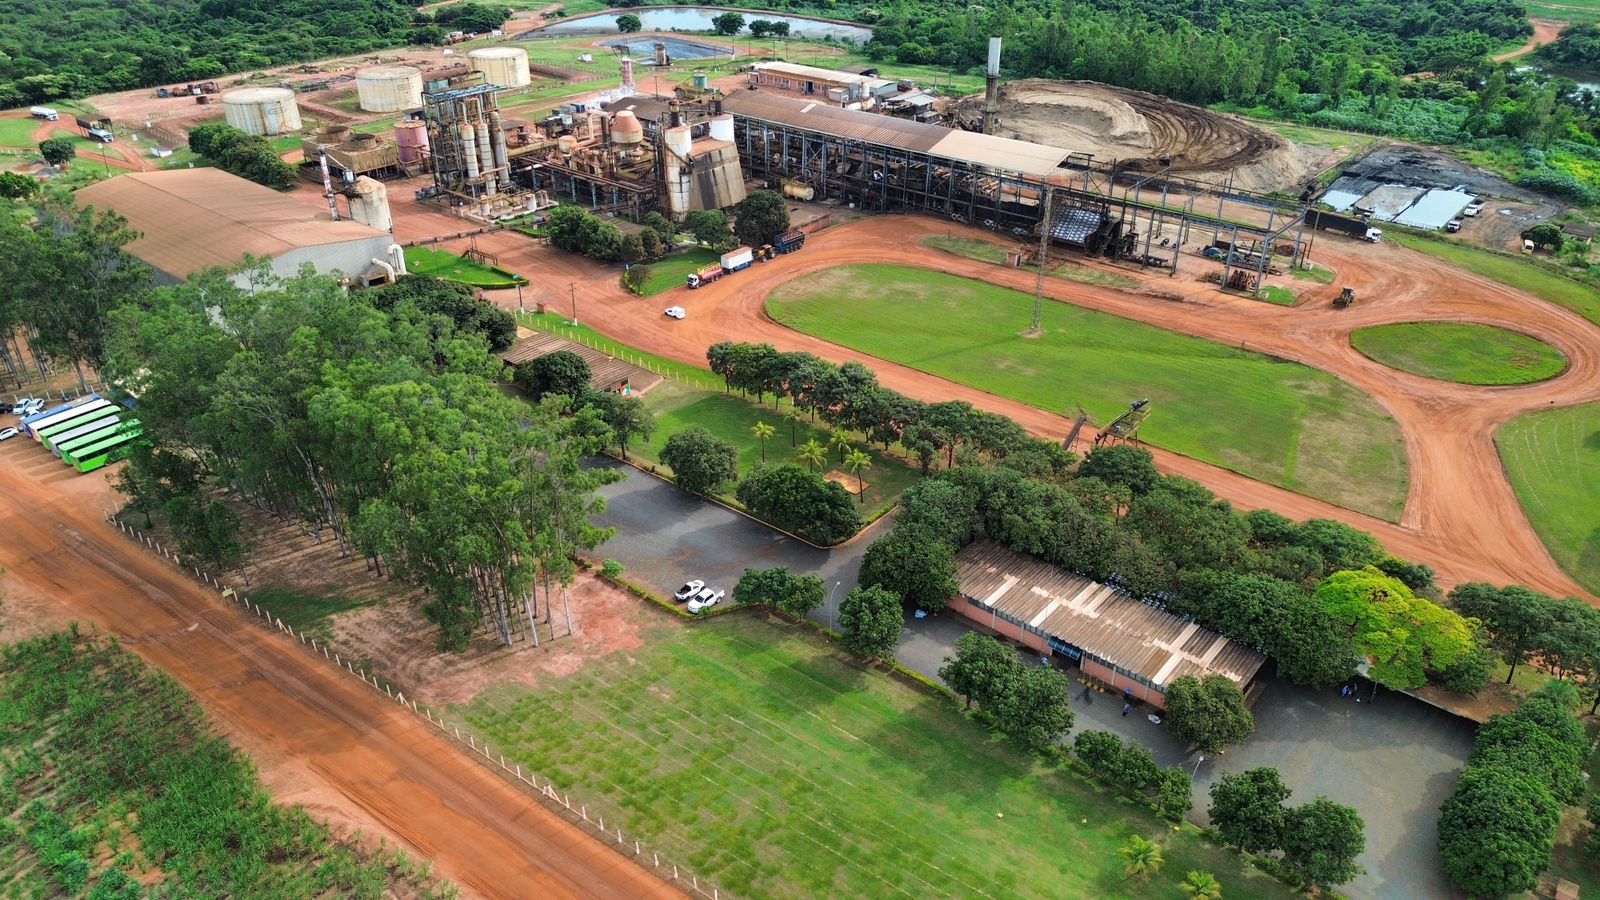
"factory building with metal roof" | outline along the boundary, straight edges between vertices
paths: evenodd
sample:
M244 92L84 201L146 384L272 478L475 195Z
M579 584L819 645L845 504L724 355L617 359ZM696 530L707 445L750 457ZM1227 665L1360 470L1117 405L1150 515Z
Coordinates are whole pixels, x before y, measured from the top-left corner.
M959 595L950 602L950 609L992 632L1021 643L1046 656L1064 659L1081 667L1084 674L1160 708L1165 708L1164 691L1175 679L1185 676L1223 675L1247 691L1266 658L1262 653L1110 587L984 539L963 548L956 556Z
M395 241L388 232L350 219L333 221L327 211L212 167L126 174L81 189L75 195L78 205L118 212L140 236L128 244L126 250L155 269L159 282L176 283L209 268L236 269L249 257L270 259L269 268L278 275L290 276L308 262L319 272L361 279L390 261L389 248ZM241 275L234 281L246 288L248 279Z

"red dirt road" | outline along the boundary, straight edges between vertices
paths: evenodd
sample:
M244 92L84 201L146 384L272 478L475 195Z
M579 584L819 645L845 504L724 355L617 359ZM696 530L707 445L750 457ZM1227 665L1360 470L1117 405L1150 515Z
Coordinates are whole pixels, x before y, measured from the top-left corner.
M1491 437L1502 423L1527 412L1600 399L1600 328L1570 312L1411 251L1318 235L1312 257L1339 274L1334 285L1316 287L1298 307L1286 308L1226 295L1198 282L1153 275L1151 286L1184 295L1181 301L1047 278L1049 297L1312 365L1342 378L1375 398L1400 424L1408 456L1411 483L1402 519L1394 524L1259 482L1215 466L1159 450L1154 451L1162 470L1195 479L1242 508L1270 508L1297 519L1330 517L1372 532L1395 554L1434 566L1445 586L1472 580L1522 584L1558 595L1588 595L1554 563L1525 517L1501 468ZM820 270L847 264L890 263L934 269L1033 292L1034 274L923 249L919 242L925 235L959 233L990 240L994 236L921 217L875 217L813 234L804 251L762 264L694 292L639 299L620 290L615 268L598 269L587 260L541 247L512 233L479 237L479 247L499 254L500 264L534 279L525 302L543 301L567 314L569 281L578 284L579 319L609 336L664 356L703 367L705 348L718 340L768 341L783 350L804 350L836 362L857 359L875 370L884 385L925 401L960 399L1015 419L1036 435L1061 439L1071 426L1063 417L796 333L766 318L763 301L777 286ZM1367 360L1349 345L1350 331L1375 324L1429 320L1481 322L1526 332L1559 348L1571 362L1565 374L1541 384L1502 388L1455 385L1400 373ZM1330 300L1345 284L1357 289L1358 303L1347 310L1332 310ZM689 308L687 321L668 321L659 311L674 302ZM1206 264L1187 256L1180 265L1190 275Z
M100 517L111 496L102 477L72 474L25 437L0 446L0 558L6 591L49 599L64 615L113 633L148 662L167 672L198 698L238 746L261 762L264 778L280 797L282 760L288 759L295 795L319 816L388 835L405 849L435 862L436 871L458 884L465 895L488 898L677 897L682 894L497 777L395 703L311 656L309 650L251 624L169 566L138 550Z
M1493 56L1492 61L1497 62L1502 62L1518 58L1532 52L1540 47L1554 42L1559 36L1561 30L1569 23L1562 21L1556 21L1536 19L1529 19L1530 23L1534 26L1534 33L1525 44L1514 50Z

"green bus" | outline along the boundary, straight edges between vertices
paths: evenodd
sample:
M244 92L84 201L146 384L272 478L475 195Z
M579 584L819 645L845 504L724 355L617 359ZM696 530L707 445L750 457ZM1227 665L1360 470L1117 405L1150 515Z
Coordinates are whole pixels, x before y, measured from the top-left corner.
M138 429L141 420L133 419L117 422L63 444L59 446L62 460L69 465L76 465L82 451L103 441L131 430Z
M142 435L142 429L134 428L81 451L77 458L76 467L80 473L88 473L123 458L135 448Z

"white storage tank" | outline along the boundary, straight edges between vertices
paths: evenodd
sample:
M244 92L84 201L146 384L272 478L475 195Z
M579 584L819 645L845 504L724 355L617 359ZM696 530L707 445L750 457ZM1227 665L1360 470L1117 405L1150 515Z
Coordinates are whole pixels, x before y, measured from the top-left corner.
M222 101L227 123L235 128L250 134L272 136L299 131L302 125L294 92L290 89L263 87L236 90L223 95Z
M725 113L712 118L709 125L709 136L714 140L731 142L735 141L734 120L732 115Z
M420 69L411 66L396 65L367 67L356 72L356 82L359 105L362 110L373 112L393 112L419 108L422 104L422 77Z
M511 47L489 47L470 51L468 56L473 69L484 74L486 82L504 87L523 87L531 83L528 55L526 49Z

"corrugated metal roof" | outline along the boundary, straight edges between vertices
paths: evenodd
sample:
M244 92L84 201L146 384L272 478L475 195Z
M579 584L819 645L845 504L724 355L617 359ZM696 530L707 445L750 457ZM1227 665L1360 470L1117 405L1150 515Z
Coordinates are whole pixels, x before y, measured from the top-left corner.
M247 254L259 257L277 256L295 249L389 236L386 232L349 220L333 222L325 211L212 167L182 170L129 173L80 189L75 196L79 204L117 211L140 236L125 249L158 270L182 278L213 266L236 267Z
M887 147L912 151L983 166L996 170L1011 171L1042 178L1053 173L1070 154L1069 150L970 132L957 131L946 127L831 106L823 102L792 99L754 91L740 91L729 94L723 101L724 110L739 117L787 125Z
M522 330L514 345L499 356L508 364L514 365L564 350L572 352L584 359L591 371L591 387L597 390L609 390L615 386L626 382L635 394L647 390L664 380L662 377L587 346L566 340L547 333Z
M961 549L956 558L961 593L1007 616L1027 624L1125 670L1137 673L1161 688L1182 676L1219 674L1244 685L1264 663L1265 655L1198 625L1134 599L1120 591L985 539Z
M1472 194L1453 190L1432 189L1426 193L1411 206L1394 219L1398 224L1436 230L1444 229L1445 225L1475 199Z
M756 62L752 67L756 72L780 74L790 77L839 84L851 84L860 85L870 90L896 83L888 79L840 70L827 69L813 66L774 61L776 62Z

